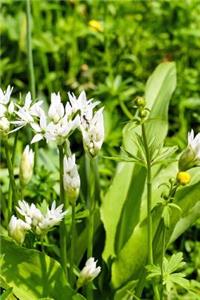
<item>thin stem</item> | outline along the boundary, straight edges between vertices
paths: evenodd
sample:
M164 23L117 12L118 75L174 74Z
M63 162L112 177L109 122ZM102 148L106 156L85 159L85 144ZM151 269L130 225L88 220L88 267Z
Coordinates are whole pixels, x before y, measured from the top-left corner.
M95 182L91 179L94 179L94 177L92 178L92 168L91 169L92 162L92 158L91 160L87 154L86 153L85 159L86 157L86 169L87 189L87 203L89 212L88 221L88 237L87 254L87 258L89 258L93 256L93 245L94 225L94 204L95 206L94 197L94 186ZM88 300L92 300L93 298L92 284L90 283L89 283L86 289L87 293L87 298Z
M147 234L148 242L147 240L148 246L148 264L153 264L153 259L152 240L152 220L151 215L152 199L152 195L151 168L151 161L146 134L145 126L146 125L142 124L142 132L144 147L146 155L147 171Z
M17 143L19 131L16 131L14 139L14 142L12 150L12 163L14 167L16 152Z
M71 232L71 244L70 261L70 280L72 287L73 285L74 278L73 271L74 260L75 244L75 237L76 233L75 228L75 203L73 203L72 206L72 215Z
M26 0L26 5L27 23L27 43L28 61L29 71L30 89L31 89L32 99L35 100L36 96L35 76L34 73L33 54L32 47L32 43L31 18L31 0ZM34 148L35 155L34 156L34 172L38 171L37 170L38 162L38 143L35 143Z
M29 75L30 79L30 83L31 93L34 100L35 98L35 83L34 68L33 63L32 46L31 28L31 2L30 0L26 0L26 4L27 22L27 43L28 57Z
M163 225L162 240L162 246L161 261L161 267L160 265L161 269L161 295L160 299L163 300L164 298L163 299L164 295L164 285L163 287L164 279L164 265L165 249L165 244L166 228L164 223L163 221Z
M153 264L153 255L152 236L152 218L151 214L152 204L152 180L151 167L152 169L151 162L151 158L149 150L145 127L144 123L141 125L142 129L142 134L144 147L146 156L147 172L147 234L148 254L148 264ZM154 299L158 300L159 298L160 300L158 288L156 284L153 284L154 295Z
M64 218L60 226L60 240L61 256L61 260L63 268L65 272L66 277L68 278L67 263L67 232L65 222L65 218ZM61 144L59 147L58 145L59 153L59 157L60 175L60 203L64 205L64 209L68 208L66 207L65 194L63 182L64 167L63 164L64 155L63 151L63 147Z
M13 201L15 202L16 192L16 187L14 175L12 162L11 160L9 148L7 139L5 139L5 151L7 163L9 175L10 181L10 187L12 188L12 192L10 191L9 190L8 209L9 213L8 215L8 219L10 218L12 213Z

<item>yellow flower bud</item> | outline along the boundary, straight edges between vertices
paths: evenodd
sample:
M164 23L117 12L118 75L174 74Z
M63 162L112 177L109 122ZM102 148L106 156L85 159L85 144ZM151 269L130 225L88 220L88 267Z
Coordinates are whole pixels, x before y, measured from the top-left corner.
M177 180L179 184L184 185L188 184L190 182L191 178L190 174L188 172L180 171L182 172L178 172L177 175Z
M89 23L88 23L91 28L95 31L103 32L103 28L101 23L99 21L95 20L90 20Z

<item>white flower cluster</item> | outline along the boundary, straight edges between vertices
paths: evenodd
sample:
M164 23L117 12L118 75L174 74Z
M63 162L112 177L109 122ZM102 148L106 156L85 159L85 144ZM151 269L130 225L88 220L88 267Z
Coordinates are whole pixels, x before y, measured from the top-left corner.
M44 235L49 231L55 226L59 224L65 215L67 211L63 211L63 204L59 205L56 209L56 205L55 200L52 204L51 209L47 208L47 211L44 213L33 204L29 205L26 201L23 200L18 202L18 206L16 208L17 212L20 214L23 219L18 219L13 215L11 219L9 225L9 233L11 237L19 243L22 244L24 240L26 232L29 230L31 230L39 235Z
M92 99L87 100L85 92L83 90L77 99L74 94L68 93L69 100L64 107L59 93L51 93L51 103L47 115L42 107L42 101L39 101L32 105L31 95L29 92L26 96L24 106L21 107L16 104L17 109L15 112L18 119L11 123L18 127L12 131L14 131L19 129L28 124L30 125L35 133L31 143L34 143L44 139L48 142L53 141L60 145L66 140L75 129L79 129L82 133L84 148L91 156L95 156L101 148L104 138L103 107L94 113L94 109L100 102L93 102Z
M96 278L99 274L101 270L101 267L96 267L97 261L95 261L94 257L90 257L86 262L86 263L84 267L81 271L79 277L77 281L77 287L79 288L87 284Z
M8 86L6 91L2 92L4 91L0 88L0 135L4 135L8 134L10 128L9 115L11 115L14 111L14 104L10 99L12 91L12 87Z
M14 104L10 99L13 87L12 89L9 85L7 89L4 93L0 88L0 134L3 135L16 131L27 125L30 125L35 134L31 142L34 143L44 139L48 142L55 141L59 146L66 140L75 129L79 129L81 131L83 139L83 143L85 150L92 156L96 156L101 147L104 139L103 108L101 108L95 112L94 109L100 102L93 102L92 99L88 100L84 91L83 90L77 99L74 94L68 93L69 100L64 107L59 93L51 93L51 102L47 114L42 107L43 101L37 101L34 104L29 91L26 95L24 105L21 106L16 103ZM10 125L15 125L14 129L10 130ZM12 119L7 117L12 114Z
M80 179L77 167L75 160L75 154L72 155L68 157L66 155L64 158L64 168L63 185L70 203L73 204L76 200L78 196L80 188Z

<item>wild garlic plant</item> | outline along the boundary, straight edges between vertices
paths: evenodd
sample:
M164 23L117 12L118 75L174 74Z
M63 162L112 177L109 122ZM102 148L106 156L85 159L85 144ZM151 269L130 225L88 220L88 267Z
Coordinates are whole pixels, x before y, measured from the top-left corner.
M94 160L101 148L104 138L104 132L103 109L94 110L99 103L87 99L84 90L77 99L74 94L68 93L69 101L64 105L61 100L60 94L52 93L50 106L46 114L42 106L43 101L39 100L34 104L29 91L25 98L24 104L20 105L16 102L10 102L11 93L13 89L9 86L5 92L0 89L1 103L1 134L6 145L7 145L9 136L21 129L28 126L32 129L34 135L29 145L26 146L22 155L19 168L19 187L16 187L13 171L13 167L8 148L6 148L7 160L12 188L12 193L16 198L9 205L11 213L17 197L21 195L21 199L15 207L16 212L20 215L20 219L13 215L10 220L8 226L9 235L19 244L23 244L27 232L30 231L35 234L43 237L56 225L60 224L60 237L61 259L63 268L68 279L68 273L72 287L74 283L74 262L75 224L75 217L76 201L78 197L81 183L76 162L75 154L71 154L70 143L70 136L76 129L81 132L83 140L83 144L89 164ZM60 178L60 204L56 209L56 204L54 200L50 209L48 207L44 213L33 203L30 206L23 198L23 190L32 178L34 165L34 152L29 146L44 139L47 143L54 142L57 146L59 154ZM93 239L93 206L94 200L93 195L88 200L89 209L88 226L88 262L94 262L93 253L91 246ZM67 240L68 230L65 223L65 216L70 205L72 209L71 234L71 253L67 258ZM94 275L84 275L85 271L81 273L81 277L77 286L79 288L97 276L100 271L100 266ZM90 265L86 263L86 265L89 269L86 273L90 272ZM92 265L94 272L96 263ZM68 262L70 265L68 269Z
M194 293L189 280L185 278L183 256L180 252L168 256L167 247L180 236L199 216L199 200L200 133L195 134L193 130L189 131L185 149L177 155L178 146L166 146L168 106L170 98L175 88L176 76L174 63L164 63L158 66L147 82L144 96L136 98L132 107L131 116L123 130L123 143L119 155L111 157L101 156L105 164L108 158L119 162L108 191L102 194L98 171L98 156L105 138L103 113L104 109L99 102L87 98L83 90L77 98L73 93L68 93L68 100L64 102L59 93L52 93L49 107L45 108L42 100L33 101L30 92L19 101L11 101L12 88L8 87L6 91L0 91L0 120L2 143L5 147L5 154L9 176L7 199L7 210L2 212L4 218L3 225L10 238L3 238L3 253L2 261L3 279L13 290L14 295L21 300L49 297L53 299L86 299L90 300L99 299L111 300L132 299L142 299L144 290L150 299L179 299L179 289L189 297ZM46 156L54 146L53 160L57 160L51 171L57 184L52 195L43 200L30 201L29 190L34 188L39 172L34 166L45 145ZM28 132L28 145L22 145L21 158L15 161L16 151L19 140L19 132ZM82 141L83 154L80 160L72 144L75 133ZM30 257L32 257L38 274L35 273ZM15 256L18 262L17 268L12 264ZM34 143L38 145L39 152L32 148ZM12 154L9 146L13 141ZM28 271L30 276L25 278Z

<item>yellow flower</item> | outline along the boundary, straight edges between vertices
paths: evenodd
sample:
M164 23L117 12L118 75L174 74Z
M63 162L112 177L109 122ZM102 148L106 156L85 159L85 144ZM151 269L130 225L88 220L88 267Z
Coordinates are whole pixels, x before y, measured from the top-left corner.
M95 20L90 20L89 23L88 23L91 28L95 31L103 32L103 26L102 25L99 21Z
M188 172L180 171L182 172L178 172L177 175L177 180L179 184L184 185L188 184L190 182L191 178L190 174Z

